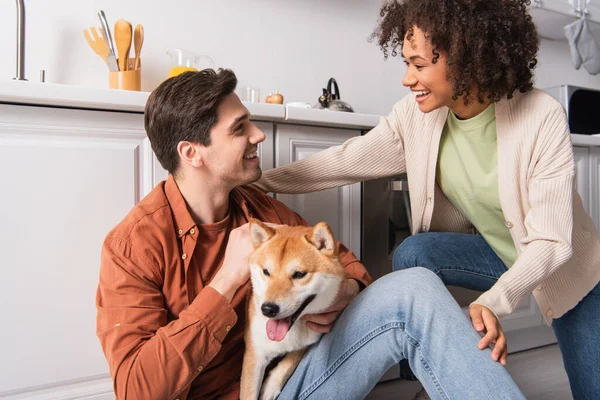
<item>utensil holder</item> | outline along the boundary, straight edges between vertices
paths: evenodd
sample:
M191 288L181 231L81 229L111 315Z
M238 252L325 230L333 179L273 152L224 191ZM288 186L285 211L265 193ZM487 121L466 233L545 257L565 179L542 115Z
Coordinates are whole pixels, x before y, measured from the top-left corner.
M139 69L129 70L123 71L109 72L109 88L114 89L137 91L141 91L141 68ZM128 64L133 66L134 59L130 59Z

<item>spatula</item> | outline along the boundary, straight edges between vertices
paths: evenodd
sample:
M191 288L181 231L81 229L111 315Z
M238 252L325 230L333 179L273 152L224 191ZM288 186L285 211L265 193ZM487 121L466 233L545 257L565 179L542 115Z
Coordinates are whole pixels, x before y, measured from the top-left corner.
M142 25L138 24L135 28L134 33L134 42L135 58L134 69L139 69L140 67L140 54L144 39L144 30Z
M108 66L110 71L118 71L118 67L115 58L111 54L109 48L101 30L96 27L90 27L89 30L84 28L83 33L85 38L91 48L106 62ZM89 35L91 30L91 36Z
M128 61L132 38L132 27L131 23L120 18L115 24L114 31L114 35L115 43L117 48L119 69L121 71L126 71L128 67Z

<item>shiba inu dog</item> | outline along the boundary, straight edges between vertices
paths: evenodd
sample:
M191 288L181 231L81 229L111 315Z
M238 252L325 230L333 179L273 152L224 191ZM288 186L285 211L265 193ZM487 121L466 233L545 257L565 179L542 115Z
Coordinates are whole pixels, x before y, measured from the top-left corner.
M319 313L333 304L346 277L344 269L338 258L339 248L327 224L322 222L312 228L281 226L273 228L257 220L250 220L250 229L254 250L249 259L252 289L248 304L248 317L245 334L246 351L244 357L241 384L241 399L275 399L300 362L307 347L318 341L322 334L308 328L305 321L301 319L302 315ZM271 361L284 356L263 382L265 370Z

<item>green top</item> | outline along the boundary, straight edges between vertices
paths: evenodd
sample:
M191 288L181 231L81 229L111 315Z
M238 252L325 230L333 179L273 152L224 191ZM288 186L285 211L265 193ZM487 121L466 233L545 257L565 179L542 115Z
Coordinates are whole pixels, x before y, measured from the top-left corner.
M506 225L499 198L498 177L498 161L495 108L493 104L480 114L467 120L459 120L454 113L450 112L441 137L436 180L442 191L457 209L471 222L508 268L512 266L517 256L513 240Z

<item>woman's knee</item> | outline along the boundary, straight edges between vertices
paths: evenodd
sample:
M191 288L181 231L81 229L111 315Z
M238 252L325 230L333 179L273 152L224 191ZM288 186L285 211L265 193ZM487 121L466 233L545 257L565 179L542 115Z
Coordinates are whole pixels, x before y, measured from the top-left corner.
M396 271L417 267L424 267L436 273L436 268L427 258L427 256L432 250L431 246L433 245L431 238L426 234L419 234L417 235L409 236L395 249L393 260L393 270Z
M438 294L446 291L444 284L436 274L428 269L421 267L414 267L409 269L393 272L385 275L372 284L374 290L374 296L380 298L382 302L406 301L407 299L416 300L434 301Z

